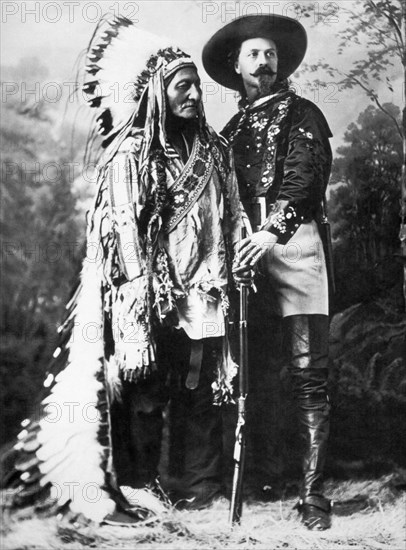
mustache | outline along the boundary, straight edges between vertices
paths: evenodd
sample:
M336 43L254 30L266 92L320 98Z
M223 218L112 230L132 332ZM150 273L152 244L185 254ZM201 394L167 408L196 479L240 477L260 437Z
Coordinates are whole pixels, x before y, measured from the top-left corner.
M260 67L253 73L251 73L251 76L256 77L262 75L266 75L273 76L277 74L277 73L267 66L263 66L265 67Z

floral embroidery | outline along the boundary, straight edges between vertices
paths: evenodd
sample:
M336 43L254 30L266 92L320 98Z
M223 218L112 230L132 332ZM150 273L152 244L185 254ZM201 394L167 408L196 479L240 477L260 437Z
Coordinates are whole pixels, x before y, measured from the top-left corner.
M263 225L263 229L267 230L280 236L286 234L290 238L295 232L304 219L303 215L299 214L294 205L288 205L285 210L283 210L279 201L278 201L272 205L270 213L268 216L266 221Z
M174 184L167 190L168 196L168 203L162 215L163 223L162 228L164 232L169 232L173 230L179 222L191 209L203 191L208 182L214 166L214 160L209 150L200 140L196 140L193 149L192 153L183 171L177 178Z
M248 112L248 106L244 107L246 108L241 109L241 116L238 122L237 126L233 132L231 132L228 138L229 143L232 144L239 133L240 133L241 129L247 118Z
M305 137L308 139L312 140L313 138L313 134L310 132L306 132L303 128L299 128L299 132Z
M308 150L312 151L313 149L313 143L310 142L315 138L313 138L313 134L309 131L304 130L306 129L300 128L299 129L299 133L300 133L299 137L301 137L305 139L306 141L305 145Z
M173 195L173 203L177 206L181 206L186 202L187 196L185 192L181 190L176 192Z
M266 143L266 152L264 162L268 159L268 162L264 169L269 171L273 175L269 178L272 182L274 173L273 160L276 149L276 137L281 131L280 127L282 122L286 117L290 105L293 97L289 96L280 102L276 109L274 114L270 118L267 112L261 111L250 111L248 106L242 109L242 113L236 128L229 136L229 141L232 145L244 126L248 126L254 129L254 149L257 154L261 153ZM268 128L266 132L264 138L264 131Z
M251 126L259 132L260 132L265 129L266 126L268 122L268 118L267 117L263 117L259 118L258 113L254 113L249 116L248 120Z
M285 233L286 231L286 227L285 216L283 211L280 211L273 216L271 222L272 220L272 226L276 228L281 233Z
M278 105L277 112L275 117L268 128L266 136L266 141L267 145L264 156L263 163L263 170L261 180L265 187L269 186L273 180L275 175L275 163L274 159L277 146L276 139L281 130L281 125L288 113L290 104L292 103L292 97L288 97ZM266 176L266 180L264 183L264 176Z

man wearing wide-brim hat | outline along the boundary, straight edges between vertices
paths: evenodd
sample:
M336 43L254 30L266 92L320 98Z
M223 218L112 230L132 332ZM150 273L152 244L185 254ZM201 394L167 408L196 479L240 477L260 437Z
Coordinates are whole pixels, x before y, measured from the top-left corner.
M253 234L241 242L239 262L235 267L236 278L248 266L257 266L258 295L251 297L250 364L252 389L264 392L264 381L268 380L267 397L269 406L277 411L274 381L280 378L269 343L275 340L275 330L269 326L270 313L267 303L272 301L277 307L277 313L282 319L283 351L287 353L289 369L304 445L303 480L298 507L302 520L309 529L324 530L331 525L331 502L323 496L322 478L329 428L329 403L327 393L329 288L326 259L321 236L325 219L323 203L331 167L330 129L322 113L313 103L300 97L289 89L288 77L298 68L304 57L307 44L306 32L298 20L276 15L252 15L236 19L217 32L206 45L203 52L203 63L208 74L217 82L241 93L240 110L222 131L233 147L241 198L254 230ZM262 422L263 430L273 430L268 415L256 404L251 413L257 431ZM278 485L282 468L274 456L267 457L274 470L265 484L272 497L272 485ZM277 448L267 445L262 450L274 455ZM262 433L262 440L266 441L268 434Z

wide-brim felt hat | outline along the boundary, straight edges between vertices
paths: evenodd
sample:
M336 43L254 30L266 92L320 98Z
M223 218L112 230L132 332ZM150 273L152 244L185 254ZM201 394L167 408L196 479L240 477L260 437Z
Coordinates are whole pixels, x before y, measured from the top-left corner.
M278 79L284 79L291 75L300 65L304 57L307 46L307 36L304 28L299 21L285 16L277 15L249 15L235 19L215 33L204 47L202 57L204 68L213 80L228 88L240 90L242 85L241 77L235 72L232 53L236 51L245 40L256 38L265 38L273 40L277 46L278 56Z

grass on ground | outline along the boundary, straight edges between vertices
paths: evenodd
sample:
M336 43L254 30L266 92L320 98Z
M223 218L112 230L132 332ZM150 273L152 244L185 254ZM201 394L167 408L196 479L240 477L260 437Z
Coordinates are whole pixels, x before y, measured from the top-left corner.
M216 502L210 508L200 511L171 511L165 516L142 522L130 527L102 526L75 529L69 522L52 517L39 518L31 508L12 512L5 508L0 546L2 550L49 550L80 550L85 548L171 550L261 549L358 550L374 550L378 549L405 550L405 493L394 487L392 473L377 480L349 481L327 481L325 494L336 502L332 529L322 532L311 532L301 525L293 508L296 499L289 499L273 503L245 502L241 525L231 529L228 525L228 501L224 499Z

